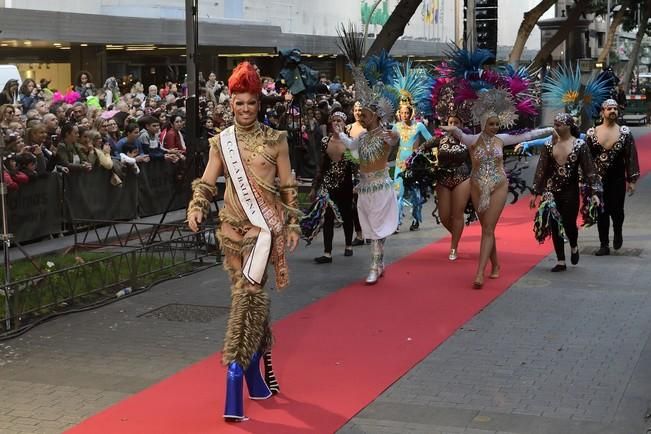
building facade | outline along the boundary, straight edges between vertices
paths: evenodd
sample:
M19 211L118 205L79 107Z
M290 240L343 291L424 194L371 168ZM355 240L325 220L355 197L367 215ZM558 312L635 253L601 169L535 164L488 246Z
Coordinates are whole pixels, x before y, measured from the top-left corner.
M120 76L132 73L147 83L161 83L166 78L183 79L185 68L185 2L180 0L6 0L0 0L0 57L3 63L14 63L19 65L24 75L38 79L47 78L60 88L81 70L90 71L97 84L109 75ZM280 68L279 49L297 48L302 51L306 63L331 77L347 73L344 59L340 56L336 41L336 27L342 23L354 23L360 31L368 21L369 45L400 0L382 0L372 15L373 0L272 0L265 2L257 0L198 0L199 29L199 67L202 72L214 71L223 79L236 62L244 58L255 58L263 70L271 75ZM409 56L429 62L441 59L449 42L462 43L463 0L423 0L401 37L390 52L399 57ZM500 28L513 24L513 6L505 3L517 3L524 12L529 6L517 0L500 0ZM506 58L511 47L503 46L498 48L498 58Z

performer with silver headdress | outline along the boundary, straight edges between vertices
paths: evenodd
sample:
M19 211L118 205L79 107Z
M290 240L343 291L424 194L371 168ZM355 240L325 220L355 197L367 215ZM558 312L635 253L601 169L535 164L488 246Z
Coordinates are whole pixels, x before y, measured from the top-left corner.
M360 181L356 188L358 195L357 206L359 218L364 238L371 240L371 263L369 273L366 280L367 284L374 284L384 274L384 246L386 238L396 230L398 219L397 202L387 164L389 153L398 140L397 136L383 127L380 121L386 121L392 116L393 108L391 103L382 93L381 87L370 88L361 70L354 66L354 75L357 100L362 104L362 112L360 122L367 131L361 134L357 139L352 140L341 131L340 137L350 149L358 151L360 167Z
M387 164L389 153L398 140L397 135L383 127L382 122L386 122L392 118L395 108L390 99L390 95L384 83L390 82L393 68L384 66L393 62L385 52L362 64L363 50L363 41L356 37L356 32L352 28L347 31L343 27L340 33L339 45L346 56L351 67L355 86L355 100L361 105L360 124L366 130L353 140L343 130L339 134L340 138L353 152L358 151L360 170L360 182L355 188L358 194L357 209L364 238L371 240L371 266L365 283L374 285L384 273L384 246L386 238L396 230L398 221L397 202Z
M457 127L445 126L441 127L469 146L472 165L471 178L471 196L482 227L482 235L478 267L472 288L482 289L484 281L484 271L489 259L492 265L491 278L498 278L500 270L495 239L495 227L505 205L508 191L508 182L503 163L503 147L551 134L552 128L540 129L517 135L498 134L500 128L512 128L518 118L518 112L522 113L533 110L532 101L526 97L527 84L522 77L515 77L484 69L482 63L474 61L477 56L488 61L491 55L482 50L473 53L462 51L462 55L455 56L455 75L461 77L461 100L471 99L473 120L481 126L481 134L468 135Z

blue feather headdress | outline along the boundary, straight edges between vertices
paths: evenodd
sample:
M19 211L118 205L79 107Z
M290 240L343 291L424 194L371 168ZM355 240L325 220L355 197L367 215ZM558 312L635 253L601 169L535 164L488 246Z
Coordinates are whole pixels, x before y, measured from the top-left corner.
M397 67L400 66L398 62L384 50L380 54L369 56L364 62L364 74L371 86L375 86L379 81L386 85L394 81Z
M575 117L579 117L583 111L588 116L592 118L596 117L600 110L601 103L609 97L611 89L611 85L609 81L602 76L592 74L584 86L581 82L581 76L579 67L574 68L570 65L562 65L551 70L542 85L542 98L550 107L566 111Z
M407 60L403 65L395 64L394 71L394 78L389 87L394 95L394 102L396 99L400 106L409 106L421 114L428 115L432 113L432 107L430 102L431 90L435 81L430 75L426 69L422 67L414 67L412 60Z
M484 71L483 65L494 57L492 53L488 50L482 49L471 51L458 47L452 44L444 53L449 59L448 66L452 72L453 76L459 79L481 79Z

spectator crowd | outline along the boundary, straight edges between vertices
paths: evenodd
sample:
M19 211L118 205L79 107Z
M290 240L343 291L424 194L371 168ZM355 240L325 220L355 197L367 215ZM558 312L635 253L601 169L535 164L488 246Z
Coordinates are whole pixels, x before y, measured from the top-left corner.
M4 168L3 175L9 190L17 190L21 185L53 172L66 173L102 170L110 172L111 184L118 188L129 171L138 174L142 165L159 160L176 165L175 177L182 179L186 158L188 137L185 129L187 89L185 85L171 81L146 86L133 75L118 80L111 76L98 86L89 72L81 71L73 84L65 91L48 89L48 80L42 79L39 84L29 78L20 83L14 80L8 81L0 93L0 145ZM325 134L328 115L334 109L346 112L352 120L353 89L336 78L330 82L324 75L310 94L293 95L283 81L263 76L263 91L260 120L275 128L288 131L293 166L299 177L312 178L319 163L319 143ZM229 103L229 92L223 81L219 81L213 72L205 80L200 74L199 120L201 128L198 152L206 159L209 139L231 124L233 119Z

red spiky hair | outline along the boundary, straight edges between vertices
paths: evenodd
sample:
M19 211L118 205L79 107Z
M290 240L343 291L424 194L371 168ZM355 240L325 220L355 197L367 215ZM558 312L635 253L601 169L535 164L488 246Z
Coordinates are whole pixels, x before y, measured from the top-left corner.
M262 92L262 86L260 78L257 72L251 63L247 62L242 62L234 69L228 81L228 87L231 94L236 93L250 93L257 96Z

